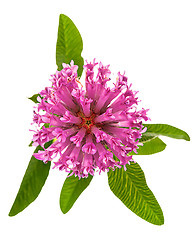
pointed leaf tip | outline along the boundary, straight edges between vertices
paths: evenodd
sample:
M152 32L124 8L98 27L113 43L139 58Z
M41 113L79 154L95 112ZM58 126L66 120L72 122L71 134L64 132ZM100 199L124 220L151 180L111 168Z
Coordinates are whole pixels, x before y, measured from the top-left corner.
M164 218L163 213L160 206L152 192L148 187L145 178L144 174L139 164L131 162L131 164L126 166L127 170L125 171L123 167L119 169L118 168L113 171L111 169L108 173L108 180L109 186L111 190L125 205L128 208L137 215L150 223L157 225L164 225Z
M39 103L37 99L38 95L40 98L40 94L35 94L31 97L27 99L29 99L35 103Z
M147 130L144 134L143 132L143 136L157 136L162 135L160 136L165 136L177 139L183 139L187 141L190 141L190 138L188 134L184 131L180 129L170 125L166 124L144 124L144 127L147 127Z
M34 156L32 156L29 163L24 176L21 183L20 187L14 202L10 211L8 215L10 216L14 216L21 212L22 211L36 199L41 191L44 185L49 173L51 163L49 161L46 165L41 161L36 159ZM40 146L38 146L34 152L34 153L44 149ZM53 142L51 141L47 143L46 142L45 148L46 148Z
M78 75L81 76L83 71L83 67L84 61L81 55L81 53L83 49L83 42L80 33L77 28L73 22L70 18L63 14L60 14L59 19L58 35L56 47L56 63L58 67L58 70L62 70L62 63L65 63L70 64L71 60L73 60L74 64L78 66Z

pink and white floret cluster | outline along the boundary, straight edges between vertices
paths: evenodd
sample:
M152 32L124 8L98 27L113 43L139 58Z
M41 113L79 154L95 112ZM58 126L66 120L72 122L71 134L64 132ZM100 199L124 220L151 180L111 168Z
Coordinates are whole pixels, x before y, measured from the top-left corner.
M54 164L54 168L67 172L69 176L73 174L79 177L88 177L88 174L94 175L95 171L107 171L124 166L126 170L126 165L133 161L132 156L127 156L128 153L133 151L137 154L137 149L139 145L139 140L145 130L142 124L143 120L147 122L148 118L145 109L137 110L138 101L137 92L133 91L127 81L127 77L123 74L118 73L116 80L112 87L107 86L110 79L111 72L109 69L109 65L105 66L100 62L99 64L94 61L83 66L85 73L85 90L83 87L77 74L78 67L72 60L70 64L63 64L63 69L51 76L52 86L47 88L40 92L39 102L35 111L33 121L39 129L35 131L33 138L33 145L40 145L44 149L34 153L34 157L46 163L53 160ZM53 143L47 148L45 148L45 143L53 140ZM118 158L114 159L113 154Z

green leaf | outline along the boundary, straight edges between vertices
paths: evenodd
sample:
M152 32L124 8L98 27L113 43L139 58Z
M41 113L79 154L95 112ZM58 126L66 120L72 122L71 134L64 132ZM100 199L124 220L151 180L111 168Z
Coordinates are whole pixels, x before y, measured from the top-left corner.
M27 146L32 147L33 145L33 141L31 141L31 143Z
M157 137L155 136L146 136L142 135L141 139L139 139L140 144L141 143L144 143L152 140Z
M189 141L190 141L190 138L188 134L184 131L172 126L165 124L143 124L145 128L146 126L147 128L147 132L143 133L143 136L158 136L160 135L169 137L177 139L183 139Z
M37 97L40 96L39 94L35 94L31 97L27 99L29 99L33 101L35 103L40 103L37 101Z
M64 214L68 212L71 208L77 199L80 195L87 187L90 183L93 177L90 174L87 178L83 178L79 179L79 178L72 175L66 179L62 188L60 196L60 206L61 210Z
M166 144L160 139L157 137L153 138L148 140L149 141L143 142L143 146L139 146L139 149L137 149L137 154L133 152L132 152L127 155L148 155L157 153L162 151L166 148Z
M49 173L51 163L49 161L46 165L41 161L36 159L34 156L32 156L24 176L18 192L15 200L11 209L9 213L9 216L14 216L18 214L18 213L22 211L37 198L43 186L44 185ZM35 153L43 149L42 147L38 146L35 151ZM48 142L46 147L47 147L51 144L51 140L50 142Z
M83 49L83 42L80 34L74 23L73 23L71 19L66 16L62 14L60 14L59 20L58 35L56 47L56 63L58 67L58 70L62 70L62 63L65 63L70 64L70 61L73 60L75 65L78 65L78 75L81 76L82 74L84 61L82 57L81 58L81 53Z
M128 208L141 218L151 223L156 225L160 225L164 224L164 218L163 213L160 206L152 192L147 186L144 174L141 168L138 163L131 162L131 164L126 166L127 170L125 171L123 167L121 168L116 168L113 172L111 169L108 173L108 180L109 186L111 190L125 205Z

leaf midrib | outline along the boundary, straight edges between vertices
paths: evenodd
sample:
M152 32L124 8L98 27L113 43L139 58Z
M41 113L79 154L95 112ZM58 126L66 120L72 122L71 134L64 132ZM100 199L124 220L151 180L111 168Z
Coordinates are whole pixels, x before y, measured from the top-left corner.
M142 191L138 189L134 183L134 181L132 181L132 180L128 175L130 174L126 173L126 177L127 181L129 178L129 180L133 186L134 186L140 197L141 200L142 198L154 214L153 217L154 215L160 224L162 223L160 217L159 219L159 215L158 217L157 214L152 208L150 204L149 206L149 201L146 200L145 196L143 196ZM146 182L145 185L146 186L147 186ZM130 194L129 194L130 196L132 195ZM134 175L133 173L132 175ZM150 189L149 190L150 192Z

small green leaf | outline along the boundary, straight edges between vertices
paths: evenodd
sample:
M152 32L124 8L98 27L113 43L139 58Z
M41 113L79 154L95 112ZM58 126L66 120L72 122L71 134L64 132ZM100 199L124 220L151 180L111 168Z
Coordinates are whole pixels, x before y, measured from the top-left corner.
M81 58L81 53L83 49L83 42L80 34L74 23L73 23L71 19L66 16L62 14L60 14L59 20L58 35L56 47L56 63L58 67L58 70L62 70L62 63L65 63L70 64L70 61L73 60L75 65L78 65L78 75L81 76L82 74L84 61L82 57Z
M32 147L33 145L33 141L31 141L31 143L27 146Z
M139 149L137 149L137 154L133 152L132 152L127 155L148 155L157 153L162 151L166 148L166 144L160 139L157 137L150 139L147 141L143 142L143 146L139 146Z
M40 103L37 101L37 97L40 96L39 94L35 94L31 97L27 99L29 99L33 101L35 103Z
M51 163L49 161L46 165L41 161L36 159L34 156L32 156L24 176L18 192L15 200L11 209L9 213L9 216L14 216L18 214L18 213L22 211L37 198L43 186L44 185L49 173ZM35 151L35 153L43 149L42 147L38 146ZM53 142L49 141L51 142L48 142L46 147L47 147Z
M83 178L79 179L79 178L72 175L66 179L62 188L60 196L60 206L61 210L64 214L68 212L71 208L77 199L80 195L87 187L90 183L93 177L90 174L87 178Z
M156 225L160 225L164 224L164 218L163 213L160 206L152 192L147 186L144 174L139 164L131 162L131 165L126 165L127 169L126 172L123 167L121 168L116 168L113 172L111 169L108 173L108 180L109 186L111 190L125 205L128 208L141 218L151 223Z
M147 128L147 130L144 134L143 132L143 136L158 136L160 135L169 137L177 139L183 139L189 141L190 141L190 138L188 134L184 131L172 126L165 124L143 124L145 128L146 126Z

